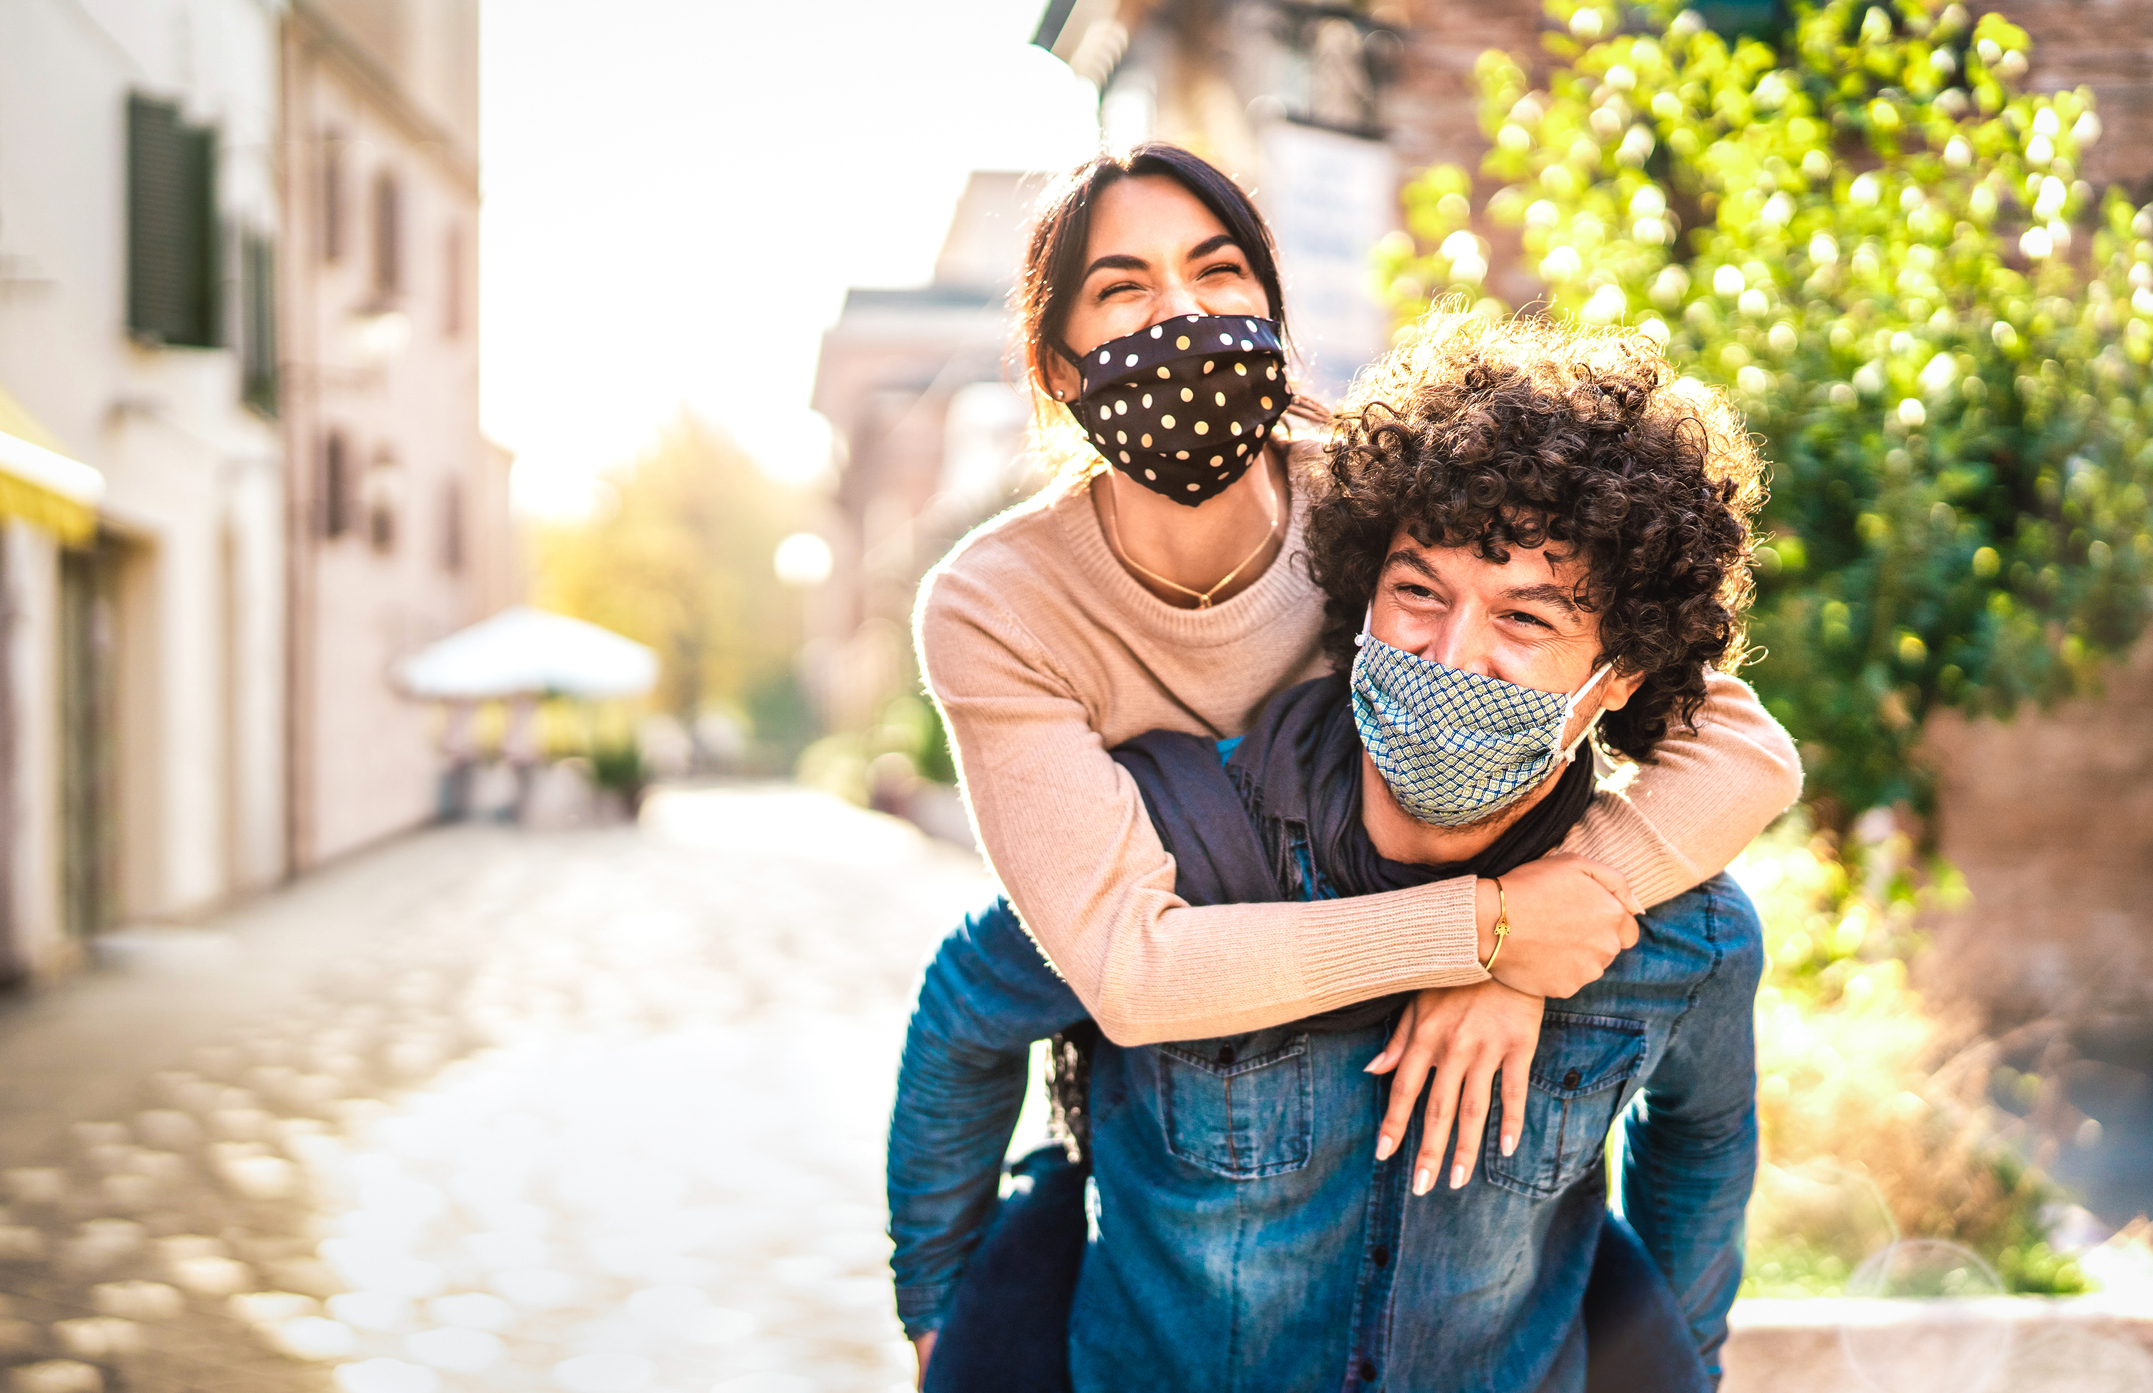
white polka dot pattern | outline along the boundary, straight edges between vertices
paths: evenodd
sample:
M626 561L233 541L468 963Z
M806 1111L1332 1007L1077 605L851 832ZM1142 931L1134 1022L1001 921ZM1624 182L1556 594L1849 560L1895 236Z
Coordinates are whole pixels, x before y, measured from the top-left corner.
M1194 315L1174 319L1102 345L1084 357L1077 415L1087 426L1092 444L1133 478L1163 495L1194 506L1230 486L1256 460L1258 449L1292 398L1283 385L1284 356L1275 324L1270 320ZM1226 455L1220 437L1240 442Z

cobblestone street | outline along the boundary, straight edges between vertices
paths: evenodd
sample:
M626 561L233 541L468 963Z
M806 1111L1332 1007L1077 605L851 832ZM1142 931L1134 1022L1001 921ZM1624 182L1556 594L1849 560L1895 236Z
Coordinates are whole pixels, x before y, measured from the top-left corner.
M101 967L0 1009L0 1361L8 1393L211 1390L547 1390L551 1393L841 1393L909 1387L910 1357L891 1312L880 1184L881 1138L910 982L927 947L988 889L977 859L897 823L794 788L661 792L638 828L544 835L471 825L407 837L200 928L125 930L100 944Z

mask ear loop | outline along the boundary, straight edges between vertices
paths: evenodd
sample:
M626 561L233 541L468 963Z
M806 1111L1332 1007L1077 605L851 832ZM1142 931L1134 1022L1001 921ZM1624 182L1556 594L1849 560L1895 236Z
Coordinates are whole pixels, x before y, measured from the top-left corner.
M1370 630L1372 619L1372 598L1364 611L1363 629L1355 636L1354 645L1357 649L1364 647L1367 641L1371 637Z
M1565 726L1582 700L1600 680L1612 670L1613 664L1609 662L1601 666L1565 703L1563 722ZM1588 739L1604 711L1596 710L1584 730L1563 748L1562 759L1566 765L1572 760L1578 747Z

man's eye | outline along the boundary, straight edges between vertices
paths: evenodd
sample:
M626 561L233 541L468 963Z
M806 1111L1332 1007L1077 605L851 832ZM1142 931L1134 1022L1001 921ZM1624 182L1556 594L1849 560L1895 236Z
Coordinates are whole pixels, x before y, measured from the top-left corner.
M1510 617L1515 620L1523 623L1543 628L1552 628L1538 616L1522 612L1513 612Z

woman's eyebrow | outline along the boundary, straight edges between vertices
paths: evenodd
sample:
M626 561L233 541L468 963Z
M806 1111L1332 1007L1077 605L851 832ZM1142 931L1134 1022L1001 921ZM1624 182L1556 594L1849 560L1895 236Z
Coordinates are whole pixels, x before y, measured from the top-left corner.
M1087 279L1093 274L1102 269L1112 269L1138 271L1150 270L1150 263L1139 257L1126 254L1109 254L1097 258L1086 270L1084 275Z
M1222 232L1207 239L1190 250L1185 258L1190 261L1195 261L1208 256L1224 247L1232 247L1240 251L1239 245L1232 235Z
M1103 269L1146 271L1151 269L1150 263L1142 258L1128 254L1108 254L1095 259L1084 271L1085 279ZM1190 261L1200 260L1229 245L1239 251L1239 245L1231 234L1220 233L1200 243L1186 254L1186 259Z

